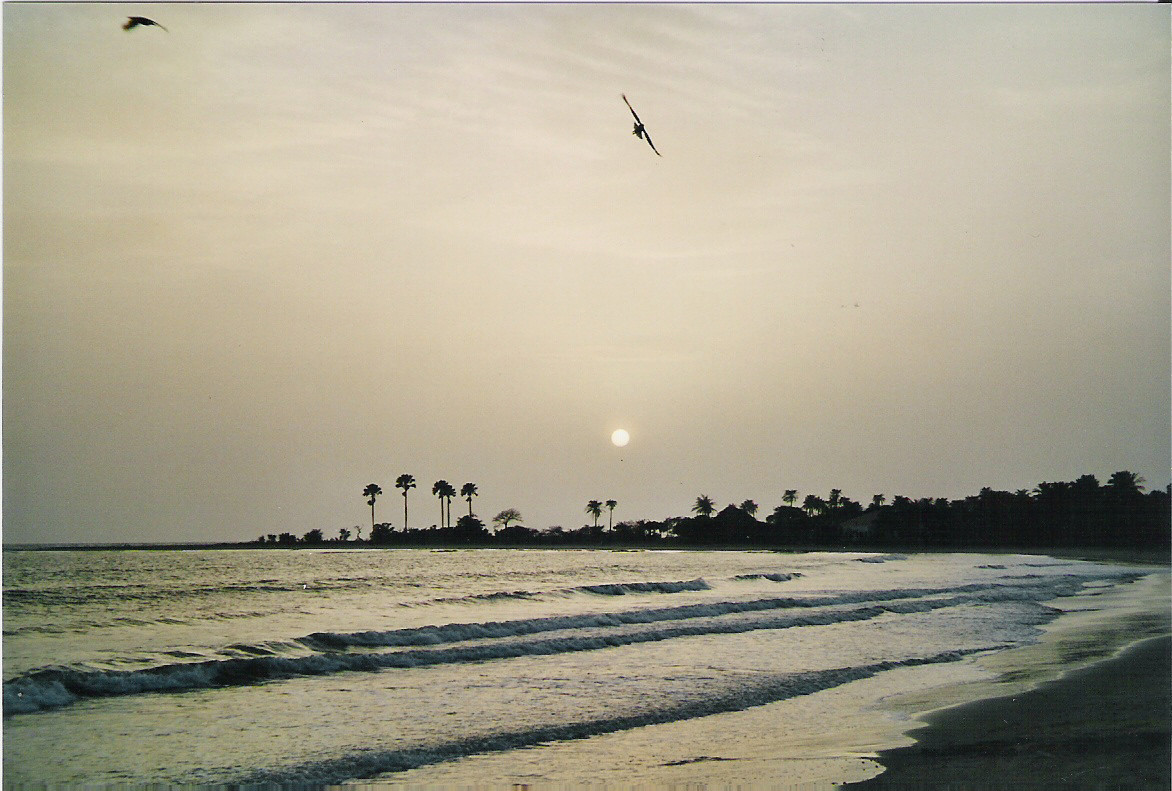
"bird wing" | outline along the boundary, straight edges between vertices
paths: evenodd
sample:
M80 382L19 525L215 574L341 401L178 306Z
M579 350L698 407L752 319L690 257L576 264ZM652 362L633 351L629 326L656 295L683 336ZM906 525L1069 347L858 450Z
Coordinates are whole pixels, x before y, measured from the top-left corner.
M630 104L625 95L626 94L622 94L622 97L635 119L636 123L642 124L641 120Z
M135 16L131 17L128 17L127 22L123 24L123 29L129 30L137 26L156 26L168 33L167 28L151 19L139 16Z
M658 151L652 141L649 133L648 133L644 127L644 131L643 135L649 145L652 149L658 156L662 156Z

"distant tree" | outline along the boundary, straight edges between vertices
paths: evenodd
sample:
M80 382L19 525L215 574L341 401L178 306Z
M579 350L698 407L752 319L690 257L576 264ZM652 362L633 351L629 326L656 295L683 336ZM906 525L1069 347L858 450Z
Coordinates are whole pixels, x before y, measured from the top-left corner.
M324 537L322 529L312 529L305 533L301 540L304 544L320 544L324 543Z
M278 536L275 534L267 534L268 543L278 543Z
M345 528L341 528L339 531L339 541L344 542L349 541L351 534L349 530Z
M416 487L416 482L414 476L409 474L402 474L396 479L395 488L401 489L404 500L404 532L408 527L408 506L407 499L409 490Z
M749 499L742 502L739 507L744 512L751 516L755 516L759 507L753 500Z
M495 543L506 544L531 545L539 543L540 537L537 531L526 528L520 525L512 525L497 532L494 537Z
M591 514L594 520L594 527L597 527L597 520L601 515L603 504L597 500L590 500L585 509L587 513Z
M702 495L696 498L695 504L691 510L700 516L706 518L710 518L716 511L715 505L712 499L706 495Z
M1067 488L1069 484L1065 482L1044 482L1039 483L1031 492L1035 497L1040 499L1057 497L1060 492Z
M792 508L798 497L798 491L795 489L786 489L782 501Z
M613 514L614 510L617 506L617 501L613 499L609 499L605 502L605 506L609 509L609 524L608 522L609 529L613 530Z
M1142 492L1144 488L1145 479L1135 473L1127 471L1117 471L1111 475L1106 486L1117 494L1138 494Z
M473 516L472 509L472 498L478 495L477 485L473 483L466 483L462 485L459 493L461 497L465 498L467 500L469 507L469 517Z
M826 507L826 503L819 497L813 494L809 494L804 498L802 508L811 516L824 511Z
M877 494L872 497L871 504L873 508L878 508L882 506L886 500L885 495L881 494Z
M446 526L445 518L444 501L441 492L441 487L444 481L440 480L434 483L432 489L433 496L436 496L439 502L441 514L441 518L437 524L441 527Z
M453 488L446 480L441 479L433 484L432 490L432 494L436 496L439 500L441 511L441 518L439 523L441 527L446 527L448 523L445 517L445 499L447 491ZM449 517L450 515L450 507L449 509Z
M474 516L461 516L457 521L454 532L458 539L467 543L471 543L488 539L489 535L482 521Z
M287 532L282 532L278 537L278 543L282 545L291 545L297 543L297 538L294 534Z
M837 511L841 518L848 519L861 514L864 510L860 503L844 496L840 498Z
M518 509L514 508L507 508L498 513L493 519L493 524L498 525L505 529L509 528L509 522L519 522L524 520Z
M775 507L774 511L766 517L766 522L772 525L779 526L795 527L797 523L803 519L801 511L791 506L787 506L782 504Z
M445 481L443 490L441 496L446 504L447 508L447 525L450 529L452 520L451 515L451 500L457 495L457 491L454 486Z
M390 544L394 539L394 532L391 523L380 523L372 527L370 538L371 544Z
M1079 477L1074 483L1074 487L1079 490L1085 492L1095 492L1099 490L1100 484L1097 478L1092 474L1086 474Z
M363 492L363 496L369 498L368 503L371 507L372 521L372 530L375 523L375 503L378 496L382 495L382 489L376 484L372 483L367 485ZM359 539L361 538L360 534Z
M829 510L836 510L840 507L842 499L842 493L840 489L832 489L829 494L829 496L826 501L826 505Z

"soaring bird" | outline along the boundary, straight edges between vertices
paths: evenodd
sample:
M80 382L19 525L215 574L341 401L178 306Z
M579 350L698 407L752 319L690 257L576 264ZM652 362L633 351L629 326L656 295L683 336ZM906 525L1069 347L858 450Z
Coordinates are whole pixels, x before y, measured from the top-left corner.
M142 16L130 16L122 26L123 29L128 31L138 26L156 26L169 33L164 26L153 20Z
M649 134L628 100L624 93L622 97L635 119L634 128L632 134L646 141L652 149L658 156L662 156L655 147Z

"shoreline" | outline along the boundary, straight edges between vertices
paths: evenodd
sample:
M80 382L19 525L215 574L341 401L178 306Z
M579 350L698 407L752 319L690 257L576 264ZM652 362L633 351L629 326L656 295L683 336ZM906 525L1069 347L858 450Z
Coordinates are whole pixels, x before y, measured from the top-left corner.
M1172 552L1165 548L1153 547L1120 548L1116 547L1022 546L923 547L862 545L791 546L733 545L605 545L583 544L533 545L472 544L462 545L384 545L330 542L314 545L262 545L251 542L177 542L171 543L49 544L7 544L0 547L2 551L25 552L154 551L273 550L288 551L310 550L349 551L376 550L418 550L431 551L491 549L522 550L594 550L615 552L636 551L729 551L801 554L821 552L858 553L937 554L1017 555L1039 555L1065 559L1094 562L1154 566L1172 566Z
M875 778L841 787L853 791L967 790L1024 788L1039 789L1168 789L1172 783L1172 730L1169 713L1172 702L1172 636L1165 635L1136 642L1108 659L1078 669L1019 694L970 702L924 715L924 725L909 732L916 744L879 752L877 760L886 770Z

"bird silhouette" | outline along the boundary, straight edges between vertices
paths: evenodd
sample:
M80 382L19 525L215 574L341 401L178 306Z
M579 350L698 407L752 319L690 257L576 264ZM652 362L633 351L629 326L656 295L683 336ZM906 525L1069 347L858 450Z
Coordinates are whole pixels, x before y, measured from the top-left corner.
M164 26L153 20L146 17L138 16L130 16L122 26L123 29L128 31L139 26L155 26L160 28L169 33Z
M635 124L632 134L642 139L645 139L657 156L662 156L655 146L648 132L624 94L621 95L635 119Z

